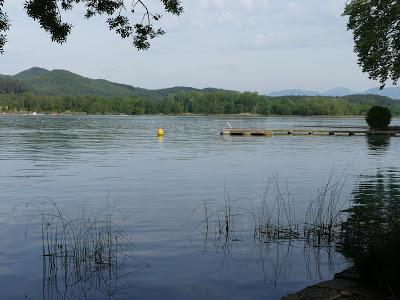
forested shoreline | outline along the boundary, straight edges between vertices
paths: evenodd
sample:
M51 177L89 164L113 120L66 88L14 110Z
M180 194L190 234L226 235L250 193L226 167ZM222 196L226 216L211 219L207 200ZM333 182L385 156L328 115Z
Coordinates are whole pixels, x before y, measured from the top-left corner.
M104 98L93 96L40 96L29 94L0 94L0 112L11 113L29 112L46 113L75 113L98 114L126 114L131 115L154 114L172 114L176 115L183 114L240 114L247 113L265 115L301 115L305 116L320 115L338 116L355 115L365 115L369 108L374 105L381 105L389 107L394 115L400 115L400 101L395 100L385 97L373 95L356 95L341 97L305 96L270 97L248 92L215 91L207 92L192 91L173 93L166 96L161 100L148 99L137 97L126 97Z
M40 113L73 113L96 114L126 114L130 115L153 114L167 114L171 115L190 114L208 115L223 114L295 115L311 116L316 115L342 116L357 115L365 115L369 108L376 105L389 107L393 115L400 115L400 101L383 96L362 94L340 97L318 96L284 96L274 97L262 95L254 92L241 92L211 88L199 89L188 87L177 87L155 90L151 90L115 83L105 80L97 80L84 77L65 70L55 70L51 71L35 67L11 76L0 75L0 112L11 113L35 112Z

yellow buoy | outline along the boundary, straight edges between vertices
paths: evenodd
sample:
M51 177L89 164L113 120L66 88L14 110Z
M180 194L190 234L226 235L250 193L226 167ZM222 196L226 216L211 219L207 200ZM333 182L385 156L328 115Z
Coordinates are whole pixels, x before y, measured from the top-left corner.
M162 128L158 128L157 131L157 136L160 137L164 136L164 130Z

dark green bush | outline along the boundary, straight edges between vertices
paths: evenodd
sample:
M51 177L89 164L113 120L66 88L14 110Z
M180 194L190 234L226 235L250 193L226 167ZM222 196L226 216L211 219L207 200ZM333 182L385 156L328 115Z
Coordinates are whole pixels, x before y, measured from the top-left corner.
M379 106L373 106L373 107L369 109L368 114L367 112L366 120L369 126L372 130L387 130L391 121L392 115L390 111L387 107Z

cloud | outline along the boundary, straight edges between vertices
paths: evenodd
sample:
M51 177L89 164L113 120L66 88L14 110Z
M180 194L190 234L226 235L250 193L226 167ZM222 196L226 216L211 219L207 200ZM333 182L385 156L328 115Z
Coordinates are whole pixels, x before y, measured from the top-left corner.
M302 15L303 11L302 7L294 2L289 2L287 5L288 10L290 14L295 15L297 16Z
M252 0L241 0L239 1L242 6L248 10L252 10L254 7L254 1Z
M202 6L208 8L212 8L223 9L225 6L225 1L223 0L202 0L201 2Z
M222 11L218 17L218 19L220 23L231 22L234 18L233 19L233 14L229 11Z
M267 39L266 35L262 33L258 33L255 38L256 45L260 46L261 45L265 45L267 41Z

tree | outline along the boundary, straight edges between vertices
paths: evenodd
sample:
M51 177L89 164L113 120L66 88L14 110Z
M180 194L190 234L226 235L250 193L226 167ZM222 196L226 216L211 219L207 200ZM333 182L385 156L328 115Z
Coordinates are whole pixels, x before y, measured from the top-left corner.
M0 54L3 53L4 49L4 45L6 42L6 37L4 33L6 31L9 29L9 23L7 15L3 12L3 10L4 0L0 0Z
M26 0L24 6L25 10L30 17L37 21L44 30L50 33L52 41L54 41L61 44L65 42L72 29L72 24L63 22L61 12L73 9L74 5L81 3L85 5L86 12L84 17L88 19L94 16L99 15L107 16L107 23L110 30L114 30L122 38L132 38L134 47L140 50L144 50L150 48L150 40L165 33L163 29L155 27L155 22L160 20L161 14L151 12L146 0L130 0L130 7L128 9L124 0ZM10 23L7 15L4 10L4 0L0 0L0 53L4 53L4 46L7 40L5 33L10 29ZM166 12L179 16L183 11L180 0L160 0ZM131 20L136 17L135 21Z
M386 107L380 106L374 106L369 109L369 110L366 117L366 121L371 129L374 130L387 130L390 124L392 117L390 110Z
M349 17L347 25L348 30L353 31L355 46L355 51L358 56L358 62L364 72L368 73L371 79L380 81L382 90L388 80L390 80L396 85L400 76L400 1L394 0L352 0L345 5L344 15Z

